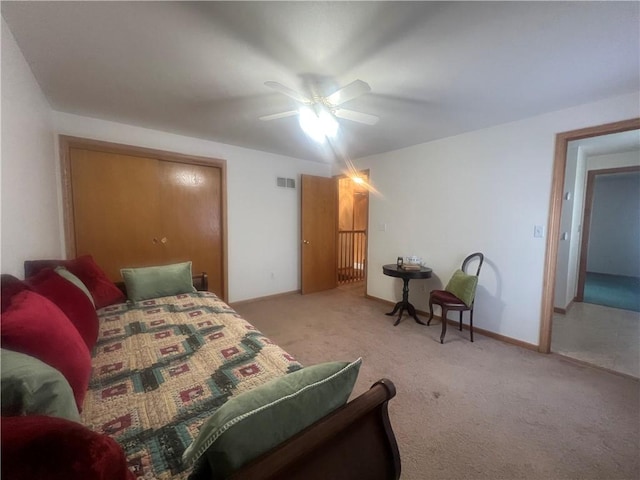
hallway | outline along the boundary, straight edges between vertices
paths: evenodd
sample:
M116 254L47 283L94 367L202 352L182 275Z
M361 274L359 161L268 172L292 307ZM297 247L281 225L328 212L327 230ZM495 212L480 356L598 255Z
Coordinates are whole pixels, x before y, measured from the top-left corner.
M640 313L632 311L613 308L587 303L574 303L569 310L566 315L555 313L553 317L552 340L551 348L552 352L615 371L640 378Z

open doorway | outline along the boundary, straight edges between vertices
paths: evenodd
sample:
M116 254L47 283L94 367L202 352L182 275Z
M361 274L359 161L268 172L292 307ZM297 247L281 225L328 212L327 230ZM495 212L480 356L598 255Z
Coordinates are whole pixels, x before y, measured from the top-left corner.
M588 170L587 175L584 215L576 296L576 301L640 312L640 150L636 149L609 155L610 162L607 166L617 163L624 164L629 163L634 165Z
M338 285L364 296L365 292L367 260L367 246L369 193L366 187L368 183L368 171L364 171L353 177L345 176L337 177L338 183L338 253L337 257L338 267Z
M552 201L549 220L540 343L540 351L547 353L551 351L595 365L639 377L637 337L640 318L630 318L638 313L583 302L578 282L585 265L580 266L580 258L585 259L590 223L588 208L593 199L587 195L588 177L596 175L590 172L611 168L622 167L639 163L638 131L640 119L558 134L557 138ZM624 234L628 225L615 226ZM609 254L607 260L610 264L616 263L613 256Z

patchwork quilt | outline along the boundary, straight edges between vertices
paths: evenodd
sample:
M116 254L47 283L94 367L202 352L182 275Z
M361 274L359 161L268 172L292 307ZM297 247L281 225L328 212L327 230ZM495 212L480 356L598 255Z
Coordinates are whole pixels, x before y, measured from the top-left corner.
M137 477L145 479L185 479L190 472L181 461L182 453L197 435L202 424L211 414L231 397L272 379L302 368L294 358L272 342L211 292L198 292L138 302L113 305L99 310L100 328L98 342L94 350L92 379L83 405L82 422L93 430L113 437L124 448L130 468Z

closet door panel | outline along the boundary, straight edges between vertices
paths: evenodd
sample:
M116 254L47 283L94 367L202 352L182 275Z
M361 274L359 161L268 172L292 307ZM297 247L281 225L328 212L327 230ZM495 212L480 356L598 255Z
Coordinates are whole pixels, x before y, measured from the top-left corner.
M161 240L167 263L191 260L194 273L207 272L209 279L209 290L220 296L224 296L223 283L222 240L222 181L220 168L205 165L162 161L160 165L160 211L162 236Z
M76 255L91 254L112 281L121 281L120 268L130 266L156 265L162 262L163 253L159 243L161 228L158 206L160 199L158 184L158 163L155 159L72 148L70 152L71 181Z

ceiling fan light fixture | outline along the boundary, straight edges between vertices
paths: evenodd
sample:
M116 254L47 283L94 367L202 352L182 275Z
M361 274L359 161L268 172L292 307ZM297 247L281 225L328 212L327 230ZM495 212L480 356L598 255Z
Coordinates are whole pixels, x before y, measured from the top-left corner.
M325 109L321 109L318 114L318 118L320 127L324 134L328 138L335 138L338 130L339 125L336 119L329 111Z
M325 109L318 109L317 111L312 108L304 106L299 109L299 123L302 129L310 138L319 143L323 143L326 138L334 138L337 133L339 124L330 112Z

